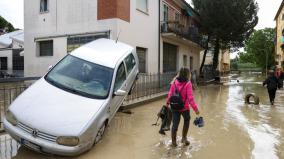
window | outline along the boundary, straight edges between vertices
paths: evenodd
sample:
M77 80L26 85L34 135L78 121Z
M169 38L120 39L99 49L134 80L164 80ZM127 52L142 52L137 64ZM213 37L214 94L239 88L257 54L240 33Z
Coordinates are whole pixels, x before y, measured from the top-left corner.
M6 57L0 57L0 70L7 70L8 68L7 66L8 62L7 64L8 58Z
M136 50L138 56L139 62L139 72L142 73L146 73L146 55L147 49L145 48L137 47Z
M93 35L85 36L69 37L67 40L67 52L69 53L75 49L87 43L100 38L108 38L108 35L107 34L103 34L101 35Z
M121 87L126 79L126 75L125 68L123 63L121 63L117 71L116 76L114 87L114 91L116 91L121 88Z
M39 56L53 56L53 40L49 40L47 41L41 41L37 42L39 43Z
M190 56L190 70L193 70L193 58L194 57Z
M163 4L163 21L168 21L168 6L165 4Z
M64 59L59 62L45 77L45 80L51 84L57 87L72 93L87 97L99 99L104 99L108 96L112 80L113 74L113 69L93 63L81 59L71 55L67 55Z
M136 64L135 59L133 55L134 54L131 54L125 58L125 62L127 70L128 75L130 72L131 72L135 65Z
M15 49L13 50L12 51L12 58L13 56L12 60L12 64L13 70L24 70L24 56L20 56L20 53L24 50L22 49Z
M148 13L148 0L136 0L136 8L141 11L147 13Z
M43 12L48 12L48 0L40 0L40 10L41 14Z
M175 21L179 21L178 22L180 21L180 17L181 17L180 13L176 12L175 15Z
M183 55L183 66L186 67L188 66L188 62L187 64L188 60L187 59L187 55Z

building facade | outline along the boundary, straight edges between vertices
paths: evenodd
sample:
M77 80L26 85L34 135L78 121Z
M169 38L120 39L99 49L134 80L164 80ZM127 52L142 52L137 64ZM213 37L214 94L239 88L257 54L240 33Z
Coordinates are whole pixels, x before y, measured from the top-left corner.
M217 69L216 69L221 75L226 74L230 72L230 49L224 49L226 50L221 50L219 51L218 64ZM213 66L213 58L214 50L210 49L207 53L205 59L204 65L211 66ZM204 51L202 51L200 57L200 63L202 62L203 54L204 56Z
M188 67L191 71L198 70L200 65L200 53L203 49L201 45L203 39L199 32L198 25L199 27L199 16L188 3L182 0L177 1L171 0L162 0L161 9L161 40L160 42L162 63L160 67L162 72L170 72L177 71L181 67Z
M198 52L202 49L198 44L184 38L184 36L173 37L173 35L159 34L162 27L160 24L160 18L164 18L163 9L165 3L168 7L176 9L180 14L180 19L186 18L190 19L190 16L185 16L187 8L189 13L194 13L189 11L190 7L185 1L181 0L151 1L153 0L57 0L24 0L24 6L25 18L24 22L25 32L25 76L43 76L47 71L49 66L56 63L67 54L73 50L86 43L99 38L104 38L117 39L134 47L139 57L139 69L141 73L175 72L176 72L181 65L199 68L199 56ZM171 20L173 12L169 11L168 20ZM183 25L190 25L189 21L185 20ZM161 17L159 17L159 6L161 13ZM172 63L171 59L174 59L174 63Z
M22 30L18 30L13 32L12 32L1 35L0 36L0 73L1 71L0 77L1 77L5 74L7 74L15 76L23 76L24 66L24 57L20 54L23 52L24 48L24 31Z
M275 61L277 62L277 66L280 67L284 67L284 51L283 53L284 47L284 12L283 5L284 7L284 2L283 0L280 6L274 19L276 22L276 37L275 54L276 52Z

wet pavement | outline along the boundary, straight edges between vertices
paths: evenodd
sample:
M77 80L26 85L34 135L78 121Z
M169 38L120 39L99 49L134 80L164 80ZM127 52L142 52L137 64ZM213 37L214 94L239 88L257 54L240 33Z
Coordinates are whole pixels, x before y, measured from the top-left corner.
M191 124L188 136L191 143L191 146L183 146L180 142L181 137L182 121L180 124L178 135L178 141L179 145L176 149L171 147L170 133L168 131L166 136L162 136L158 134L159 127L150 125L156 121L156 114L165 102L165 99L160 100L132 109L132 114L117 113L117 114L110 124L102 141L89 151L79 156L72 158L85 159L129 159L174 159L178 158L211 159L279 159L284 159L284 90L278 90L274 106L270 105L266 88L261 86L264 78L258 75L252 74L245 78L235 76L230 82L225 85L213 85L203 86L194 91L195 97L200 109L201 114L204 118L205 122L205 127L199 128L192 124L195 115L191 110ZM34 152L19 145L15 142L11 140L5 135L0 137L1 153L0 158L27 159L48 159L63 158L63 157L44 155ZM260 105L244 104L244 98L247 93L256 93L260 99ZM239 84L236 79L240 80Z

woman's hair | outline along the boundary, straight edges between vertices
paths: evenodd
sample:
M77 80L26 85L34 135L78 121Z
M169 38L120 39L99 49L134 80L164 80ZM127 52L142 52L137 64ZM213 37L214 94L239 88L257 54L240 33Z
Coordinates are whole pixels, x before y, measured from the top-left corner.
M190 78L190 72L188 68L182 67L179 72L178 74L178 78L188 81Z

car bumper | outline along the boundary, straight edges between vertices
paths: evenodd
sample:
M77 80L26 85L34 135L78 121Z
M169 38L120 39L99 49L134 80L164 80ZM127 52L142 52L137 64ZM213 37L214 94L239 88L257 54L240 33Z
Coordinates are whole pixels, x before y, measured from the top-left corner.
M22 144L23 144L22 141L26 141L28 143L35 146L23 145L26 147L35 151L42 153L49 153L57 155L66 156L75 156L80 154L87 150L89 148L90 148L89 144L81 144L77 146L72 147L60 145L54 142L48 141L40 138L36 138L34 137L30 134L24 131L16 126L14 126L11 124L5 119L4 120L4 128L6 131L6 132L10 134L10 136L18 142Z

